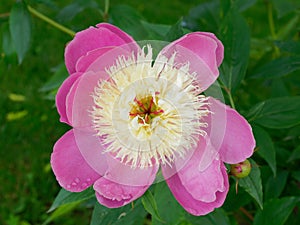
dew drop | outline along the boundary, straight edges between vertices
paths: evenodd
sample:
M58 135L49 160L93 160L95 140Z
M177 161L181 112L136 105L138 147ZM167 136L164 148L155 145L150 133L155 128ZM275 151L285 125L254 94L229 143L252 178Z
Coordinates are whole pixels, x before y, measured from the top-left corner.
M67 189L70 189L71 187L71 185L67 185Z
M75 182L78 183L80 182L80 179L79 178L75 178Z
M76 182L72 182L72 186L76 186L78 184Z
M85 183L82 183L81 187L82 186L84 188L89 184Z
M89 178L87 178L86 181L89 182L92 180Z

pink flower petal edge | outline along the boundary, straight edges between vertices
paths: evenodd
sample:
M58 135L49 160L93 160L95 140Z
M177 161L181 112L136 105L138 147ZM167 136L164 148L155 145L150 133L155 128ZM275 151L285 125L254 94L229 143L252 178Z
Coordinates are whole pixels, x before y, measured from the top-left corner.
M56 104L57 110L60 116L60 121L68 124L71 125L69 118L68 120L66 105L67 107L66 100L68 95L70 91L70 90L74 84L82 74L83 73L74 73L67 78L60 87L57 93L56 98Z
M148 188L149 187L148 185L144 186L130 186L119 184L102 177L96 181L93 187L96 192L96 197L100 204L110 208L115 208L123 206L133 201L143 195Z
M206 32L194 32L188 34L166 46L161 52L169 57L175 52L178 52L175 61L180 65L184 64L188 62L190 66L190 71L197 73L197 79L200 84L203 91L207 89L217 78L219 74L218 67L221 63L223 59L224 55L224 48L222 44L216 37L214 34Z
M218 176L223 176L224 183L223 186L225 188L220 188L224 191L219 191L212 188L211 192L215 193L215 198L212 202L206 201L196 200L193 196L201 195L201 190L191 189L187 190L179 174L176 174L166 180L167 183L171 191L176 199L182 206L186 211L196 216L205 215L211 212L216 208L222 206L225 200L229 187L228 176L226 172L226 169L223 163L217 164L219 163L214 163L210 166L215 167L214 170L219 171ZM202 178L211 176L211 169L206 170L201 172L198 170L193 177L194 179L198 179L201 181ZM209 184L206 185L209 186ZM164 169L163 172L164 174Z
M67 46L65 50L65 60L66 66L70 74L75 72L76 64L78 59L82 56L86 55L88 52L99 48L111 46L120 46L129 43L134 42L131 36L130 36L118 28L109 24L103 23L95 26L97 27L91 27L85 30L81 31L76 34L74 38Z
M210 97L209 102L210 111L214 112L210 116L210 121L206 121L211 129L208 133L208 135L212 144L216 149L219 152L221 160L227 163L232 164L238 163L243 161L248 158L252 155L255 147L255 141L251 126L244 117L243 117L235 110L215 99ZM224 120L226 122L224 125Z
M94 182L100 178L100 175L93 170L86 162L82 156L77 146L74 135L73 130L69 130L58 140L54 146L53 152L51 156L51 162L52 168L57 180L62 187L69 191L75 192L79 192L91 186Z

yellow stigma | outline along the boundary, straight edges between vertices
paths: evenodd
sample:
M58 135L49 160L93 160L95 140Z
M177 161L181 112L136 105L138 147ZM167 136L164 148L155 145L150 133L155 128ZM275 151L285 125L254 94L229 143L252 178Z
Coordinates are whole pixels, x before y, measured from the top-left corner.
M122 162L133 167L138 167L142 168L159 164L170 164L177 157L183 157L187 151L193 147L197 142L199 135L206 135L202 128L207 125L201 121L203 116L206 116L209 112L207 108L207 99L199 93L200 88L196 83L194 78L195 74L190 74L188 63L178 68L174 64L175 54L169 59L163 55L159 55L153 65L152 54L152 48L147 45L147 55L144 51L144 47L138 54L127 58L121 56L116 60L116 64L107 69L110 79L106 81L99 81L99 84L95 88L93 95L95 105L91 113L95 131L97 132L106 148L106 152L111 154Z

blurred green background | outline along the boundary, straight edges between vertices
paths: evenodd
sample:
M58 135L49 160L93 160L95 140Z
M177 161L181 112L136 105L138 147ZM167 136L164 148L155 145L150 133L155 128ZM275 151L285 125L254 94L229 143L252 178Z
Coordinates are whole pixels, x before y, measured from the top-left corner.
M11 9L16 1L10 0L1 0L0 7L0 101L1 109L0 126L0 224L15 225L40 224L50 216L46 213L60 189L51 170L49 160L54 142L70 127L59 122L59 117L56 111L53 99L53 94L40 90L63 62L64 49L67 42L71 40L71 36L58 30L32 15L33 29L30 48L22 63L19 66L17 55L10 43L8 20ZM247 75L252 74L254 70L270 60L289 54L283 51L281 53L273 43L274 40L293 40L299 42L299 10L295 12L292 5L287 4L280 7L274 2L281 3L285 1L257 1L250 1L252 6L242 13L250 27L251 37L250 59L248 64ZM274 79L250 79L242 82L234 97L240 111L244 113L256 103L271 97L291 96L300 94L300 78L297 72L300 62L297 61L290 73L291 75L285 77L279 76ZM176 23L185 16L191 15L190 10L205 1L179 0L129 0L125 2L138 12L146 22L171 25ZM96 8L86 8L71 18L64 17L63 9L75 1L29 0L25 2L32 7L52 19L75 31L81 30L100 22L104 19ZM289 130L268 131L274 141L278 141L281 148L292 149L299 145L300 128L299 125ZM79 206L73 211L56 219L52 224L88 224L92 213L92 209L88 210L89 204ZM299 195L299 181L291 177L290 185L285 188L285 192ZM194 27L190 24L190 29L201 29L205 31L214 31L209 22L200 19ZM109 2L111 7L126 3L122 1L113 0ZM289 152L281 151L280 157L288 158ZM275 35L270 27L270 20L274 20ZM99 8L104 8L104 1L97 0ZM291 142L284 142L283 137L293 138ZM292 163L290 169L297 168L296 161ZM286 169L286 165L282 165L282 170ZM285 135L290 131L291 135ZM261 159L262 164L266 163Z

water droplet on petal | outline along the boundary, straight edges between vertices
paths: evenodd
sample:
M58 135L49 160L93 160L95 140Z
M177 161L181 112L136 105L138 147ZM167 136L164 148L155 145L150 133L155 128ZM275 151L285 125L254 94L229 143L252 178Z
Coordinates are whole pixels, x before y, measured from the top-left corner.
M70 189L71 187L71 185L67 185L67 189Z
M75 178L75 182L78 183L80 182L80 179L79 178Z
M78 184L76 182L72 182L72 186L76 186Z
M89 178L87 178L86 181L89 182L92 180Z
M81 187L82 186L84 188L89 184L85 183L82 183Z

